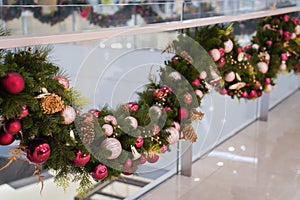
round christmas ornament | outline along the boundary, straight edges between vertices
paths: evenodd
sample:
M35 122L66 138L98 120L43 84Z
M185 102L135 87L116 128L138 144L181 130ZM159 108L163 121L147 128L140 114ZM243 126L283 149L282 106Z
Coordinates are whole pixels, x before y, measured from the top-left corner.
M98 164L98 165L94 167L94 168L90 174L95 180L101 180L107 177L108 173L107 167L106 166L102 164Z
M270 93L271 92L273 88L272 85L268 84L266 86L265 84L264 91L266 93Z
M173 122L173 123L175 127L179 132L180 130L180 124L176 121Z
M267 63L263 62L258 62L257 65L259 71L264 74L267 73L268 69L268 67Z
M178 72L171 72L169 75L169 77L173 78L175 80L181 80L181 74Z
M191 94L189 93L185 93L184 96L184 102L189 105L190 104L192 103L193 99Z
M247 91L244 91L241 95L242 98L247 98L248 96L248 95Z
M10 120L9 120L6 122L5 123L3 127L3 128L6 133L13 134L13 135L17 133L21 130L21 123L19 119L12 119Z
M256 81L254 85L254 89L258 90L259 88L260 90L261 85L262 84L258 81Z
M165 130L165 131L170 133L170 134L166 140L170 143L168 144L175 144L178 140L179 142L179 135L180 135L178 130L177 129L173 127L170 127Z
M210 54L214 62L215 61L216 62L217 61L221 58L221 54L219 50L217 49L212 49L211 51L210 49Z
M154 163L158 161L159 157L160 156L156 154L152 154L154 155L151 155L147 157L147 161L150 163Z
M201 99L202 99L204 95L202 91L200 90L195 90L195 94Z
M165 95L165 93L160 89L155 89L152 94L156 99L160 99L164 97Z
M131 159L127 159L125 163L123 164L123 168L126 170L130 169L132 166L132 160Z
M149 109L150 116L155 116L157 119L161 117L162 115L162 111L160 107L153 105L155 106L151 106Z
M18 117L20 119L22 119L28 116L29 112L26 105L23 105L22 108L22 110Z
M140 160L140 164L142 164L146 163L147 159L145 155L141 155Z
M100 114L100 111L97 109L92 109L87 112L92 114L97 118L98 118Z
M53 79L59 80L57 81L65 87L65 88L69 88L69 80L65 77L61 75L57 75L59 76L54 76Z
M228 41L224 42L224 49L225 53L230 53L233 49L234 44L233 44L232 40L229 39Z
M282 63L281 63L279 68L280 68L281 71L286 71L287 70L287 66L285 62L284 62Z
M102 147L106 149L112 151L111 156L110 156L106 159L110 159L111 160L116 158L119 157L122 152L122 148L121 144L117 139L113 138L107 138L101 143L101 147Z
M173 92L172 88L171 88L168 86L163 86L159 89L162 91L166 94L169 94Z
M259 50L259 47L261 47L257 44L253 44L252 47L254 49Z
M219 67L223 67L226 63L226 61L224 57L222 57L222 59L221 57L218 65Z
M112 135L113 133L113 127L109 124L105 124L102 126L102 130L103 130L105 135L108 137Z
M162 145L161 148L161 152L164 153L167 151L168 147L166 145Z
M281 53L281 60L284 61L288 60L288 56L287 53Z
M224 48L220 47L219 50L221 58L222 57L225 55L225 51Z
M1 128L0 131L0 145L1 145L5 146L10 144L14 142L15 138L14 139L14 135L7 133Z
M195 78L192 82L192 84L198 87L201 85L200 80L196 78L196 80Z
M265 77L265 84L271 84L271 80L268 76L266 79Z
M178 110L178 118L179 120L183 120L187 119L189 114L188 115L188 110L186 108L182 107L181 106Z
M25 86L25 82L23 78L19 73L13 72L8 72L6 76L0 79L1 86L2 86L5 91L11 94L17 94L23 91L23 90Z
M115 126L118 124L116 118L115 117L111 115L108 115L103 118L106 123L110 123Z
M61 116L63 117L64 121L63 120L62 124L66 124L67 125L72 123L72 121L73 123L76 117L76 113L73 107L68 105L67 104L61 112Z
M75 157L72 161L72 162L74 165L74 166L78 167L82 167L86 165L90 160L90 156L91 157L89 154L85 154L80 151L81 150L76 150L75 153Z
M298 25L295 27L295 31L296 35L300 35L300 25Z
M138 136L135 143L135 146L138 148L142 147L144 143L144 140L142 136Z
M199 75L199 78L203 80L207 78L207 72L206 71L202 71Z
M258 97L257 96L257 92L255 90L251 90L248 97L251 99Z
M229 92L225 89L227 88L220 88L218 91L220 94L225 95Z
M137 119L131 116L129 116L125 118L125 120L129 120L130 122L130 126L134 128L135 130L138 126L138 121L136 120Z
M29 143L29 144L26 149L27 157L30 162L37 164L41 164L47 161L51 153L51 149L49 144L46 141L37 139Z
M230 71L226 73L224 77L225 81L230 82L234 81L236 77L234 72L232 71Z
M158 125L154 124L152 128L152 131L153 135L158 135L160 132L160 127Z
M136 112L139 108L139 105L137 103L133 102L129 102L127 105L130 111Z

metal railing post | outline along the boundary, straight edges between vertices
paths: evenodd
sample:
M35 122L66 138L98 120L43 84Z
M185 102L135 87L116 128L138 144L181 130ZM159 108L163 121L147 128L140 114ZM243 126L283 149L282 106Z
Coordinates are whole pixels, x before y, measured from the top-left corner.
M181 157L179 158L180 160L180 167L181 175L190 177L192 174L192 145L190 141L182 141L181 144L180 153Z
M260 101L260 105L259 120L263 121L267 121L268 119L269 103L269 98L270 98L268 93L264 93L261 98Z

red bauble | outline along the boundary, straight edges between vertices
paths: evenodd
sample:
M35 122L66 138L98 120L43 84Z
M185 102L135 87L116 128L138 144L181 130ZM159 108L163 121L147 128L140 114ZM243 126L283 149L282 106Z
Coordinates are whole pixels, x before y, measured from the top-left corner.
M182 107L180 109L179 107L178 114L178 118L179 120L183 120L187 119L188 115L188 110L186 108Z
M142 164L146 163L147 159L144 155L141 155L140 160L140 164Z
M1 78L1 84L2 86L8 93L13 94L17 94L21 92L24 88L25 86L25 82L23 78L19 73L13 72L8 72L6 76L7 77Z
M26 152L27 152L27 156L28 160L34 163L39 164L43 163L47 161L51 153L51 149L49 144L46 141L37 139L33 141L28 145Z
M17 133L21 130L21 124L19 119L10 119L12 120L8 120L4 125L3 128L6 133L13 134L13 135Z
M88 111L88 112L92 114L97 118L99 117L100 113L101 112L97 109L92 109Z
M155 154L153 155L148 157L147 160L149 163L154 163L158 161L159 157L157 154Z
M250 99L258 97L257 96L257 92L255 90L251 90L249 94L249 97Z
M26 105L23 105L22 108L22 110L18 117L20 119L24 118L28 116L29 112Z
M123 167L126 171L130 169L132 165L132 160L131 159L127 159L125 163L124 162Z
M92 172L90 172L90 175L96 180L101 180L105 178L106 176L107 178L108 173L107 168L106 166L102 164L97 164L99 165L95 166Z
M54 76L53 79L57 79L59 83L63 85L65 88L69 88L69 81L66 77L59 75L58 76Z
M75 152L76 156L72 161L73 164L77 167L82 167L86 165L89 161L90 160L90 156L89 154L85 154L83 153L79 150L78 150L76 151Z
M130 111L135 112L139 109L139 105L137 103L133 102L129 102L127 105L130 110Z
M139 148L143 146L144 141L142 136L138 136L136 140L135 145L138 149Z
M15 141L14 135L6 133L1 127L0 132L0 145L8 145L12 143L13 143L14 139Z

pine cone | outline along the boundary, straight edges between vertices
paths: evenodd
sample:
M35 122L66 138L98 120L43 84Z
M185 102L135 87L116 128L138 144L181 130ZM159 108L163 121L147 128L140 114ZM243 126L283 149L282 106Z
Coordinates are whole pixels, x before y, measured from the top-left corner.
M182 132L183 132L183 138L187 140L190 140L192 142L196 142L197 140L197 134L195 132L193 127L191 126L193 125L189 125L185 127Z
M57 95L53 93L46 95L41 99L41 109L42 109L44 114L54 114L54 113L62 111L64 107L64 101Z
M84 113L86 114L81 115L81 119L76 123L76 130L77 130L81 140L84 144L90 144L93 142L95 135L94 122L94 118L93 114L89 113Z
M201 120L204 115L205 114L201 112L196 110L197 109L193 109L191 112L191 117L190 118L192 121Z

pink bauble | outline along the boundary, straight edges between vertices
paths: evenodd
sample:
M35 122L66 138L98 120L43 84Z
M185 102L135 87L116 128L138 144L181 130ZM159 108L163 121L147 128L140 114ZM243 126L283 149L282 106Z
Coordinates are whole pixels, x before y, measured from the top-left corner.
M103 118L104 120L104 122L109 123L110 123L115 126L118 124L117 121L117 120L114 116L110 115L108 115Z
M5 146L10 144L14 142L15 138L14 139L14 135L6 133L1 127L0 132L0 145L1 145Z
M267 42L266 40L266 45L271 46L272 46L272 42L273 41L269 40Z
M210 54L214 62L215 61L216 62L217 61L221 58L221 54L219 50L217 49L212 49L211 51L210 49Z
M280 70L282 71L286 71L287 70L287 66L286 63L281 63L280 66Z
M234 72L232 71L230 71L226 73L224 79L226 80L224 81L230 82L234 81L236 77Z
M284 61L288 60L288 56L287 53L281 53L281 60Z
M164 153L167 151L168 147L166 145L162 145L161 148L161 152Z
M7 92L11 94L17 94L24 90L25 84L25 82L23 78L19 73L13 72L8 72L6 76L0 79L0 82L3 88Z
M188 110L185 108L184 107L180 107L178 110L178 119L180 120L184 120L188 118Z
M247 91L244 91L241 95L242 98L247 98L248 96L248 95Z
M62 84L65 88L69 88L69 81L66 77L60 75L56 76L55 76L52 78L58 80L59 83Z
M68 105L67 104L61 112L61 116L63 117L64 121L63 120L62 124L66 124L67 125L73 123L76 117L76 113L73 107Z
M269 85L265 85L264 90L265 93L270 93L271 92L273 88L272 85L268 84Z
M89 154L85 154L80 151L81 150L76 150L75 153L75 157L72 161L72 162L74 165L74 166L78 167L82 167L86 165L90 160L90 156L91 157Z
M145 156L146 155L141 155L140 160L140 164L142 164L146 163L147 159Z
M124 164L123 163L123 168L126 170L130 169L132 165L132 160L128 158Z
M147 161L150 163L154 163L158 161L159 157L159 155L155 154L154 155L147 157Z
M249 94L248 98L253 99L251 98L256 98L257 96L257 92L255 90L251 90Z
M220 47L219 50L221 58L222 57L225 55L225 51L224 48Z
M181 74L179 72L173 71L175 72L171 72L169 75L169 77L173 78L175 80L181 80Z
M101 143L101 147L102 147L106 149L111 151L112 152L111 156L110 156L106 159L114 159L120 156L121 152L122 152L122 148L121 144L117 139L113 138L107 138Z
M139 105L135 102L131 102L127 103L127 105L130 111L135 112L139 109Z
M266 79L265 77L265 84L271 84L271 78L267 77Z
M225 95L229 92L224 88L222 88L218 90L219 93L223 95Z
M290 40L291 38L291 33L288 31L284 31L283 36L284 34L284 39L286 40Z
M297 37L296 33L292 33L291 35L291 39L295 39Z
M172 88L168 86L163 86L159 89L162 91L167 94L169 94L173 92Z
M51 152L51 150L50 146L46 141L37 139L29 143L28 147L26 149L27 156L28 160L32 162L32 163L39 164L46 162L50 156Z
M94 167L94 168L90 174L95 180L101 180L107 177L108 173L107 167L106 166L102 164L98 164L98 165Z
M258 81L256 81L254 85L254 89L258 90L259 88L260 90L261 85L262 84Z
M165 129L165 131L170 133L171 134L167 137L166 141L170 143L168 144L174 144L179 141L179 135L180 135L178 130L177 129L173 127L168 127L170 128Z
M268 67L267 63L263 62L258 62L257 65L259 71L264 74L267 73L268 69Z
M21 123L19 119L10 119L12 120L8 120L7 123L6 121L3 127L4 131L7 133L15 135L17 133L21 130Z
M201 84L199 79L197 78L193 80L192 83L194 85L198 87L201 85L199 84Z
M23 105L22 108L22 110L18 117L20 119L22 119L28 116L29 112L26 105Z
M105 135L107 136L111 136L113 133L113 127L109 124L105 124L102 126L102 130L103 130Z
M200 90L195 90L195 94L201 99L203 98L203 92Z
M222 57L219 62L219 65L217 66L222 67L226 64L226 61L224 57Z
M138 136L135 143L135 146L138 148L142 147L144 143L144 140L142 136Z
M260 46L258 44L254 44L253 43L252 48L258 50Z
M225 53L228 53L232 51L234 45L233 44L232 40L229 39L228 41L224 42L224 49Z
M193 99L191 94L187 92L187 93L184 94L184 102L189 105L190 104L192 103Z
M137 119L131 116L129 116L125 118L125 120L129 120L130 122L130 126L132 126L135 130L138 126L138 121L136 120Z
M167 106L165 107L164 108L165 111L170 111L171 109L171 107Z
M199 75L199 78L203 80L207 78L207 72L206 71L202 71Z
M92 114L97 118L98 118L100 114L100 111L97 109L92 109L87 112Z
M153 135L158 135L160 132L160 127L158 125L154 124L152 128Z

